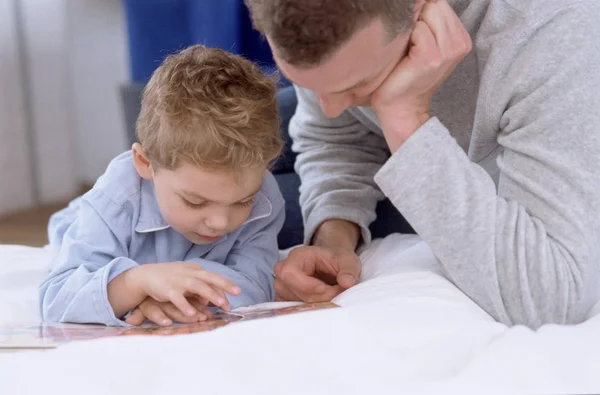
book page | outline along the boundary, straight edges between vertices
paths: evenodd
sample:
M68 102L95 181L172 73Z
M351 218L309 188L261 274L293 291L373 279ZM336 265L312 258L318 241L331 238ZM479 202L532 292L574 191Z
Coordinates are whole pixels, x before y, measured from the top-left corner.
M169 327L161 327L151 323L146 323L139 327L109 327L101 325L90 325L47 323L31 326L14 326L0 327L0 349L18 349L51 348L73 341L88 340L118 336L132 336L147 335L162 336L179 335L211 331L232 323L267 318L312 311L334 308L339 307L332 303L314 303L310 304L298 303L269 303L240 309L230 312L217 311L212 320L191 324L175 324Z

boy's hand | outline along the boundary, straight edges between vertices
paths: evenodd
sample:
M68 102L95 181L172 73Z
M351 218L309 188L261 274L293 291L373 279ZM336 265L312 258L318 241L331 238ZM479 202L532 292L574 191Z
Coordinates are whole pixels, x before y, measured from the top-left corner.
M229 302L225 294L238 295L241 291L239 287L229 280L220 275L206 270L200 264L185 262L176 262L172 263L148 264L135 268L135 283L144 294L158 302L170 302L189 318L194 316L199 312L187 299L192 296L206 300L206 304L210 303L226 311L230 310Z
M199 312L192 316L185 316L176 306L169 302L159 302L149 297L140 304L126 320L127 324L138 326L142 324L147 319L161 326L171 326L174 322L187 323L193 323L206 321L212 319L213 315L212 311L206 306L206 301L202 301L195 298L188 298L188 302Z

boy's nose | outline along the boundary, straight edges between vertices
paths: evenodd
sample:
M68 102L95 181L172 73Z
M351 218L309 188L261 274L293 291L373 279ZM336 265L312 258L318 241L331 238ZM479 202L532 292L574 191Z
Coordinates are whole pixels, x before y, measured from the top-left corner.
M226 230L228 225L229 221L228 217L226 213L215 213L207 217L205 221L205 225L209 228L217 232L220 232Z

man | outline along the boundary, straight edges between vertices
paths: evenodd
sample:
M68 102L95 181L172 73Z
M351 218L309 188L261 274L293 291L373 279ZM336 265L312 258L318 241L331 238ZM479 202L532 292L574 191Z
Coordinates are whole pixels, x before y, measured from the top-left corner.
M296 167L302 181L300 200L304 214L307 246L296 249L276 269L276 289L280 299L328 300L357 282L361 270L355 248L370 241L369 227L377 201L386 196L431 247L452 282L493 316L506 324L525 324L535 328L546 323L576 323L582 321L598 298L600 272L600 54L597 43L600 38L600 3L592 0L450 0L305 0L246 0L256 28L266 36L281 72L295 84L299 103L290 130L298 156Z

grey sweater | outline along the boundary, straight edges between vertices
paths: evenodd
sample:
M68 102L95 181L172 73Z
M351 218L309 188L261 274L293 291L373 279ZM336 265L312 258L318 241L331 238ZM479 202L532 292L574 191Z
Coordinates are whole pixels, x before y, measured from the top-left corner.
M432 117L391 158L376 116L371 108L351 108L335 119L328 119L322 113L313 93L297 87L299 105L290 127L298 157L295 168L302 178L301 199L308 242L318 225L329 218L345 219L361 225L364 243L371 241L367 226L374 220L376 203L386 195L434 251L451 281L495 318L507 324L524 324L535 328L546 323L576 323L582 321L600 294L600 0L449 0L473 38L474 49L433 97Z

